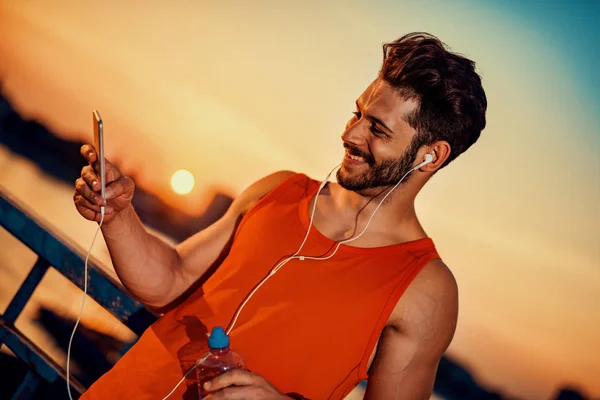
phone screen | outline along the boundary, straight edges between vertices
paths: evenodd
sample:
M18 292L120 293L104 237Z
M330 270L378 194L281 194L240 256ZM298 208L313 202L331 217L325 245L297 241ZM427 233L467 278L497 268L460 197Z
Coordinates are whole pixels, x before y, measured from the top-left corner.
M103 128L103 123L100 115L98 111L94 109L93 114L94 140L94 146L96 150L98 157L98 162L100 171L96 171L100 174L101 188L101 195L103 200L106 201L105 192L106 183L105 178L105 162L104 151Z

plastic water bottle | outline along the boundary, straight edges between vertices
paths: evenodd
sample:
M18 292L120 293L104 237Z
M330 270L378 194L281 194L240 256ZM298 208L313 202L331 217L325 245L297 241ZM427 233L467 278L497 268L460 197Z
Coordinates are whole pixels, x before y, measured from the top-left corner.
M196 362L196 366L198 387L199 399L202 399L208 395L203 386L205 382L229 370L240 368L245 368L245 364L243 359L240 355L229 348L230 341L228 336L220 326L214 327L208 340L209 351Z

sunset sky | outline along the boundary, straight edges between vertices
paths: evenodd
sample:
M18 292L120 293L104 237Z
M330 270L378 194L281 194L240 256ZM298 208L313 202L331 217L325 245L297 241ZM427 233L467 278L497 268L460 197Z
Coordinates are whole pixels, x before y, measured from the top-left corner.
M465 363L484 383L525 399L547 399L559 385L572 382L581 385L591 395L600 396L600 127L600 45L600 2L444 1L416 2L388 1L221 2L191 1L20 1L0 0L0 75L4 93L24 117L37 119L63 138L92 141L91 110L98 109L104 118L107 155L126 172L138 175L137 184L191 213L201 213L206 192L218 187L235 194L260 177L278 169L293 169L321 180L344 155L340 135L354 108L354 101L376 75L382 59L381 44L414 30L434 33L456 51L476 60L488 98L488 124L478 143L432 180L418 198L418 211L427 230L458 279L461 303L458 330L448 353ZM35 210L46 212L49 205L32 191L50 196L61 217L47 216L57 229L86 245L92 226L79 219L71 203L71 188L55 182L33 189L21 177L24 166L12 170L7 152L1 152L0 184ZM185 168L195 176L196 188L186 196L176 195L169 187L172 173Z

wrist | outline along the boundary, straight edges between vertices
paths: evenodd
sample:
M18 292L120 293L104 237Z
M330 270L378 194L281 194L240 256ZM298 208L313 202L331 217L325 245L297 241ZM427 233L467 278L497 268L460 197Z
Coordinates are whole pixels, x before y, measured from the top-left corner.
M127 221L131 219L131 213L134 213L133 206L130 204L123 209L116 213L109 221L105 221L102 225L102 231L105 236L110 236L112 232L119 232L122 228L123 224L127 225Z

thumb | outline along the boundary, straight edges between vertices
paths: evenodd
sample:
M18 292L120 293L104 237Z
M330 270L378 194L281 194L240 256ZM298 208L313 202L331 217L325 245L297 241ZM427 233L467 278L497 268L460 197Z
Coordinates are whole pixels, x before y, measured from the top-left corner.
M125 176L121 176L116 180L110 183L106 188L106 196L107 200L113 199L125 195L130 195L132 196L134 188L134 183L132 179Z

